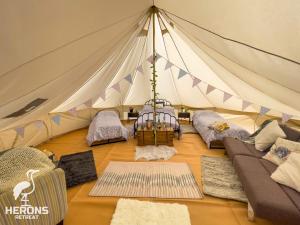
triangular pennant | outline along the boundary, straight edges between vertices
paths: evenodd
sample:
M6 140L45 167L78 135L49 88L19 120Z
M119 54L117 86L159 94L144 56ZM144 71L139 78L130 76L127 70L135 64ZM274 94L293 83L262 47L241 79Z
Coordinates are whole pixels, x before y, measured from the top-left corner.
M156 53L156 54L155 58L156 62L162 57L159 53Z
M201 80L195 77L193 79L193 83L192 87L194 87L200 83L201 81Z
M117 83L112 86L113 89L120 93L121 93L120 85L118 81Z
M16 127L14 130L16 131L17 135L23 138L24 138L24 127Z
M76 107L74 107L69 110L68 111L71 115L76 116L77 116L77 111Z
M138 66L136 70L141 73L143 74L144 72L142 65L141 65L139 66Z
M34 121L36 122L34 123L37 129L41 129L42 128L44 124L43 121L39 120L36 120L38 121Z
M243 100L242 103L242 111L243 111L252 104L251 102Z
M226 92L224 92L223 99L223 103L224 103L234 95L232 95Z
M152 55L148 57L147 60L149 63L153 64L154 60L153 59L153 55Z
M101 92L99 96L104 102L106 99L106 94L105 90Z
M83 103L85 106L89 108L92 107L92 103L93 105L92 99L90 99Z
M165 66L165 70L166 70L172 67L174 64L169 61L168 60Z
M289 121L289 120L294 116L289 114L283 113L282 113L282 122L283 124Z
M266 107L262 106L261 105L260 111L260 115L264 115L270 111L270 109Z
M133 83L132 76L131 74L128 74L124 79L130 83L131 85Z
M60 115L56 115L51 118L54 123L58 125L60 125L61 117Z
M209 84L208 83L206 94L208 94L216 89L215 87Z
M188 74L187 73L187 72L182 69L179 70L178 79L179 79Z

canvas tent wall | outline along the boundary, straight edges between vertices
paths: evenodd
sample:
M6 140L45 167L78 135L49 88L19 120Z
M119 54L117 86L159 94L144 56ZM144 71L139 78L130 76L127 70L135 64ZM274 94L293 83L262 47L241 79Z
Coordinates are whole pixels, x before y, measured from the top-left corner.
M78 110L86 108L84 102L92 100L93 107L113 107L127 105L141 105L152 96L149 79L151 75L150 63L146 62L152 51L152 21L148 18L153 2L144 0L112 1L101 0L93 1L65 1L13 1L1 2L0 15L3 25L0 30L2 40L0 44L0 118L4 117L19 110L37 98L47 99L43 104L22 116L0 120L0 138L3 146L10 146L16 135L15 127L32 126L40 119L48 130L38 130L26 128L24 140L20 139L17 143L37 143L57 134L88 125L92 114L92 110L84 110L81 117L66 120L64 115L60 126L54 123L48 113L64 112L74 108ZM241 111L244 99L254 104L244 110L259 113L261 106L267 107L270 115L280 116L284 113L296 119L300 118L299 84L300 78L300 14L300 4L297 0L279 1L242 1L192 0L182 1L158 0L154 2L159 11L156 18L156 52L162 56L157 62L158 80L158 93L175 104L182 104L194 107L214 107ZM181 69L190 73L179 79L177 78ZM124 79L129 73L132 77L132 85ZM165 70L167 61L174 63L173 67ZM193 88L194 77L202 81ZM215 90L207 94L208 85L214 86ZM224 92L233 96L224 102ZM141 64L144 72L140 73L137 69ZM27 142L33 134L35 141ZM113 87L118 83L120 92ZM105 90L105 101L103 96Z

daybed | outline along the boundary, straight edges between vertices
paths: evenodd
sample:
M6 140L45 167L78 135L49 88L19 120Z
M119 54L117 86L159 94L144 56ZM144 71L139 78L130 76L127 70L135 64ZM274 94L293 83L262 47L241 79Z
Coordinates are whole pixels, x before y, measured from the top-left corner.
M270 176L275 171L277 167L276 165L262 158L266 153L256 150L254 144L249 144L233 138L231 137L224 137L224 143L227 154L232 161L235 168L242 183L251 207L254 211L254 215L263 218L279 223L286 224L294 224L292 225L300 224L300 193L288 187L275 182ZM286 126L282 125L280 126L286 135L288 140L300 142L300 132Z
M168 101L164 99L157 99L156 101L159 106L160 104L160 106L156 111L156 121L163 123L168 127L172 127L173 128L175 133L177 133L178 137L179 138L181 134L181 131L179 122L176 117L174 109L172 106L172 104ZM144 104L144 108L143 109L140 113L138 118L137 119L134 124L134 133L135 135L139 126L145 127L148 120L153 121L153 110L152 103L153 105L153 100L151 99Z
M224 148L223 142L223 138L226 137L232 137L240 139L244 139L248 137L249 133L244 129L234 124L230 123L227 121L221 116L215 112L206 110L198 110L200 111L195 111L193 115L193 125L198 132L201 136L207 145L208 148ZM211 128L212 124L216 122L225 122L229 125L229 129L225 130L221 132L218 132Z
M120 120L119 116L117 112L112 110L104 110L106 111L101 111L97 113L90 125L89 128L87 137L87 141L89 146L100 144L110 143L119 141L123 141L128 139L128 133L129 133L128 129L123 126Z

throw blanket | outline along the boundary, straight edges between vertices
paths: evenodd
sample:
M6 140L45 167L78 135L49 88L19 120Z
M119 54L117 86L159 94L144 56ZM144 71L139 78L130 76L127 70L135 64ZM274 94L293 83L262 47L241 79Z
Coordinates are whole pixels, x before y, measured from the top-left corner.
M5 152L1 153L0 158L0 194L8 190L12 190L14 186L18 183L22 181L31 180L26 176L26 172L31 169L38 170L40 171L33 176L39 176L52 170L56 167L52 162L44 153L37 149L29 147L20 147L5 151Z
M228 124L226 122L218 121L220 122L215 122L210 125L209 124L209 128L219 133L220 133L230 128Z

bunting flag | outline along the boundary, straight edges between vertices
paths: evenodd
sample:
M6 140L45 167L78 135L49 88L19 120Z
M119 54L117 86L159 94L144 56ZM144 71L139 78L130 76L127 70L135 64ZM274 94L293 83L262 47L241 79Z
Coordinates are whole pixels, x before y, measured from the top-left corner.
M208 94L215 90L216 88L213 86L209 84L208 83L206 94Z
M283 124L289 121L289 120L294 116L289 114L283 113L282 113L282 122Z
M154 55L152 55L148 57L147 60L149 63L153 64L154 63L153 56Z
M128 74L124 79L130 83L131 85L133 83L132 76L131 74Z
M174 64L169 61L168 60L165 66L165 70L166 70L172 67Z
M260 115L264 115L270 111L270 109L266 107L262 106L261 105L260 111Z
M92 107L92 103L93 105L92 99L90 99L83 103L85 106L89 108Z
M61 120L61 116L60 115L56 115L51 118L54 123L58 125L60 125Z
M196 77L193 77L193 82L192 87L194 87L198 85L201 81L201 80Z
M242 111L243 111L252 104L251 102L244 100L242 102Z
M16 131L17 135L23 138L24 138L24 127L17 127L13 129Z
M77 116L77 112L76 107L74 107L68 110L68 112L73 116Z
M179 79L188 74L187 73L185 70L181 69L179 70L178 79Z
M35 121L34 123L37 129L41 129L42 128L44 124L43 121L39 120Z
M141 65L139 66L138 66L136 70L141 73L143 74L144 72L142 65Z
M121 93L120 85L118 81L117 83L112 86L113 89L120 93Z
M223 103L224 103L234 95L232 95L226 92L224 92L223 99Z
M105 90L101 92L99 96L104 102L106 99L106 94Z
M162 56L158 53L156 53L155 59L156 63Z

